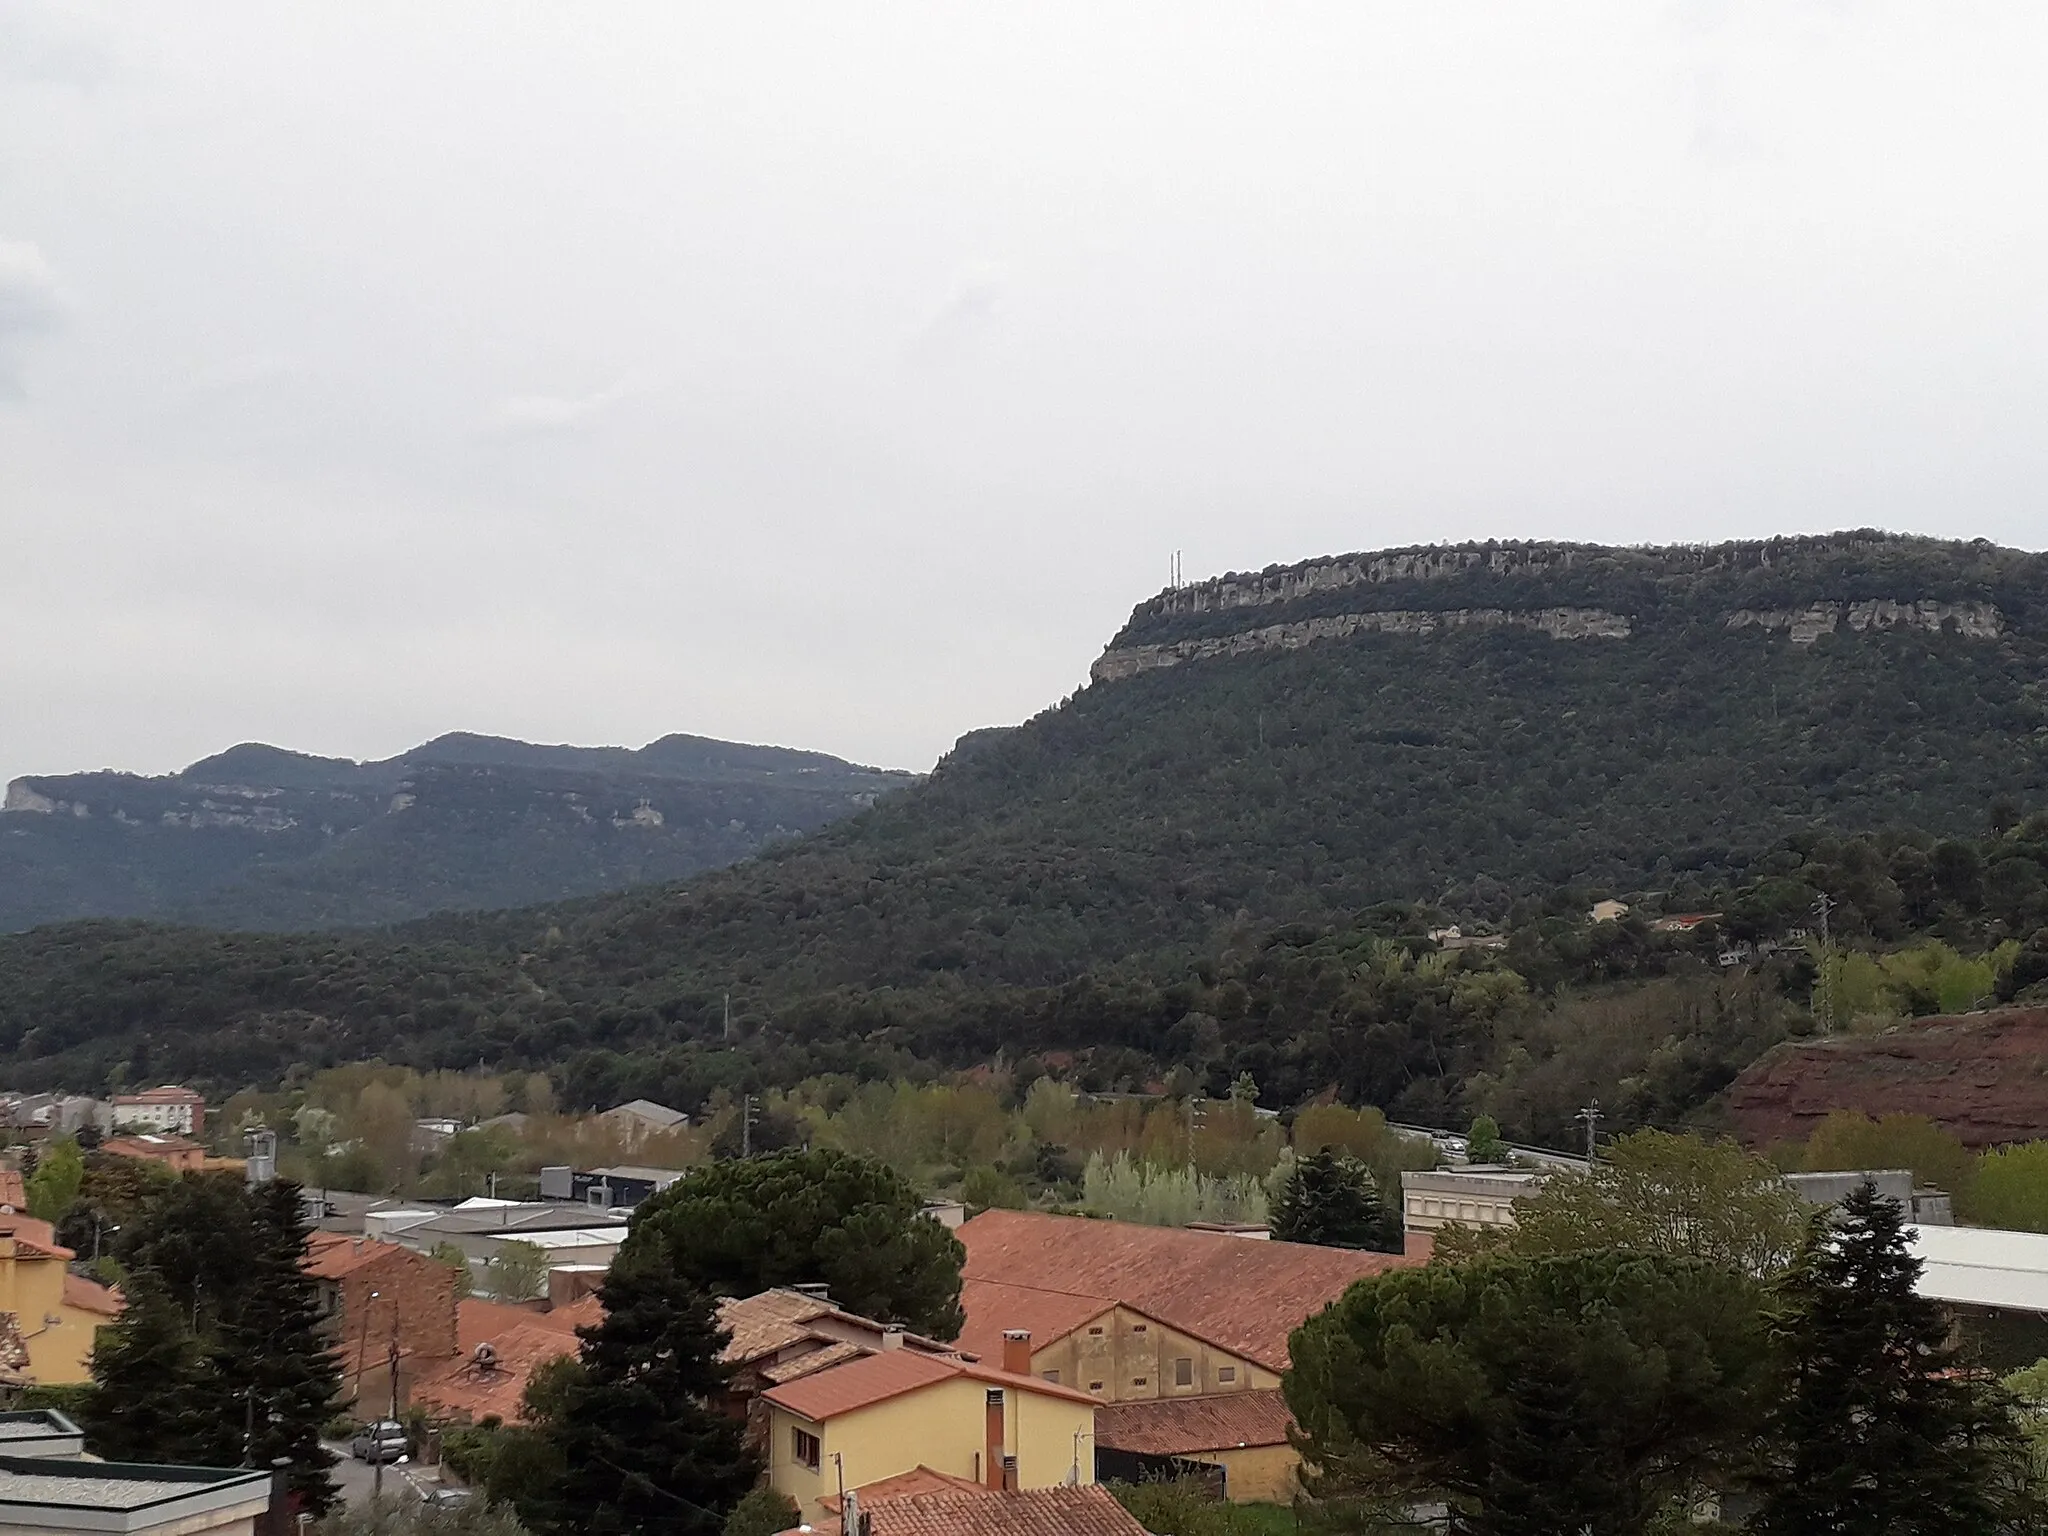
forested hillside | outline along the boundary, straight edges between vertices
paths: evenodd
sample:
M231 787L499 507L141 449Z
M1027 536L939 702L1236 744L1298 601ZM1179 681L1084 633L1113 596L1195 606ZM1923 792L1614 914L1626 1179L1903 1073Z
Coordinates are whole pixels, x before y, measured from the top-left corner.
M158 779L109 772L19 779L9 786L0 825L0 930L80 917L155 917L238 928L303 929L384 924L437 912L519 906L683 876L745 859L774 839L818 829L913 781L912 775L860 768L827 755L672 735L638 750L549 746L455 733L383 762L355 763L245 744Z
M1784 935L1823 891L1838 903L1834 932L1856 943L1931 933L1983 947L2048 923L2048 825L2020 814L2048 802L2048 560L2010 550L1861 535L1675 552L1504 545L1353 558L1172 592L1142 607L1109 655L1191 641L1198 648L1108 677L1014 731L977 734L919 786L748 864L674 885L361 937L263 938L100 924L0 941L0 1040L19 1078L198 1072L224 1080L375 1052L423 1065L572 1062L567 1081L593 1098L631 1087L685 1100L723 1084L966 1063L996 1052L1097 1052L1124 1079L1179 1060L1217 1074L1246 1068L1283 1101L1333 1085L1413 1115L1453 1115L1487 1092L1534 1131L1573 1093L1632 1094L1640 1119L1692 1113L1757 1052L1801 1026L1808 985L1796 956L1724 976L1715 958L1660 937L1612 966L1582 917L1594 894L1628 895L1642 912L1726 909L1729 937ZM1388 942L1429 949L1425 928L1448 918L1512 928L1508 954L1436 956L1424 981L1378 983ZM1677 989L1590 1016L1555 1012L1556 987L1615 983ZM726 994L738 1021L732 1049L721 1040Z

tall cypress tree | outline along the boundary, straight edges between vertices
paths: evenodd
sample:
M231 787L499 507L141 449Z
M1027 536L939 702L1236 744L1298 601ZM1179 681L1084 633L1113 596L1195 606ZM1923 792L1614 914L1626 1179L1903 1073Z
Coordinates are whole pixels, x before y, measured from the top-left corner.
M250 1466L265 1467L280 1457L290 1460L289 1482L313 1514L326 1514L337 1493L319 1434L340 1392L339 1369L322 1331L316 1286L302 1269L307 1231L299 1185L280 1179L246 1195L253 1246L246 1256L246 1278L224 1310L214 1349L217 1370L240 1390Z
M567 1471L542 1512L545 1526L598 1536L717 1536L728 1513L756 1480L759 1464L744 1445L744 1425L707 1405L728 1379L719 1355L728 1337L718 1327L713 1297L679 1272L665 1244L657 1238L623 1248L602 1285L603 1322L580 1331L582 1371L564 1381L560 1400L548 1415L547 1429L561 1453Z
M88 1444L93 1453L109 1460L232 1466L239 1448L223 1413L223 1386L192 1328L187 1311L147 1276L132 1278L126 1290L127 1307L118 1321L100 1330L94 1342L90 1366L95 1388L81 1411Z
M1793 1375L1771 1437L1778 1459L1756 1527L1770 1536L1844 1536L1875 1531L1891 1536L1951 1536L2004 1529L2019 1446L2009 1403L1994 1381L1965 1367L1940 1305L1915 1294L1921 1265L1905 1243L1903 1210L1867 1183L1843 1202L1836 1222L1818 1225L1806 1251L1779 1287L1784 1306L1779 1332Z

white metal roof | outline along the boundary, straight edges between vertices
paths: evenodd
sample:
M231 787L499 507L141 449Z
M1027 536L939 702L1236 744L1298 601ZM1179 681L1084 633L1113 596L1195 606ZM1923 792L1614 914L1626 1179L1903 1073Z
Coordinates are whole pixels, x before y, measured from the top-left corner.
M621 1225L601 1228L515 1232L507 1235L509 1240L527 1243L545 1249L569 1249L607 1247L616 1249L625 1239L627 1228ZM479 1236L489 1236L493 1234L483 1233Z
M1920 1295L1949 1302L2048 1313L2048 1234L1968 1227L1926 1226L1908 1229L1910 1244L1925 1266L1918 1288Z

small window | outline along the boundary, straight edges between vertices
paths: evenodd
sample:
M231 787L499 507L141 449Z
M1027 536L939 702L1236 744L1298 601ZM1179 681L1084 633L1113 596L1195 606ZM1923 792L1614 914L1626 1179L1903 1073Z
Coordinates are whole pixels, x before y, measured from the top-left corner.
M1218 1369L1217 1375L1219 1382L1233 1382L1236 1378L1235 1368L1231 1366L1223 1366Z
M792 1454L796 1462L812 1471L817 1471L821 1463L821 1443L818 1437L798 1427L792 1427Z
M1103 1326L1092 1326L1088 1329L1090 1336L1102 1336L1104 1332Z
M1174 1367L1174 1380L1176 1386L1187 1386L1193 1383L1192 1358L1182 1357L1176 1359Z
M1143 1387L1148 1385L1148 1378L1144 1377L1132 1378L1132 1386L1137 1387Z
M1142 1334L1147 1332L1147 1325L1142 1323L1133 1325L1132 1332L1135 1334Z
M1101 1392L1104 1386L1103 1382L1098 1380L1089 1382L1089 1391L1094 1392Z
M1060 1380L1060 1372L1057 1370L1049 1370L1042 1373L1042 1379L1053 1384L1059 1384Z

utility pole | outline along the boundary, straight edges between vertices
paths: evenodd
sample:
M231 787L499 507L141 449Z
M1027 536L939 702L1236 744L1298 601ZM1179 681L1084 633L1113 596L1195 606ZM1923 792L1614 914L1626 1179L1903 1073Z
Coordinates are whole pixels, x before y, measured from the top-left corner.
M1596 1098L1578 1111L1575 1117L1584 1122L1586 1130L1586 1155L1589 1163L1595 1160L1597 1139L1597 1125L1601 1117L1601 1111Z
M751 1158L751 1131L755 1122L754 1096L746 1093L743 1097L742 1118L742 1159L746 1160Z
M1833 1033L1836 1028L1830 919L1835 904L1827 892L1822 892L1814 904L1813 910L1819 922L1820 932L1820 950L1815 1002L1815 1012L1825 1033Z
M728 1043L731 1039L731 1019L730 996L729 991L724 994L723 1005L724 1006L722 1039Z

